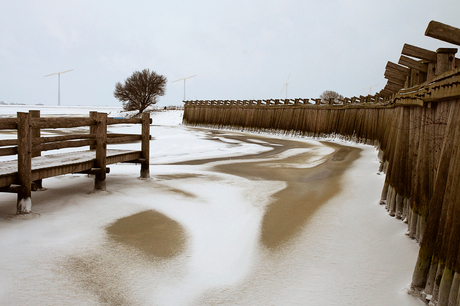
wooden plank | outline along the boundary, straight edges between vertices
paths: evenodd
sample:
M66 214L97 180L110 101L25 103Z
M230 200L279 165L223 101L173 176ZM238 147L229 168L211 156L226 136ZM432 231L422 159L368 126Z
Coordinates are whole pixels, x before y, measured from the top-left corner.
M8 186L18 181L17 178L17 171L16 173L12 173L3 175L0 176L0 186L5 187L3 186Z
M402 87L401 85L393 83L389 80L386 85L385 88L386 89L391 90L389 91L395 92L399 91Z
M388 63L387 61L386 69L394 69L399 71L405 75L409 76L410 74L410 69L406 67L393 63L389 61Z
M460 45L460 29L433 20L429 24L426 30L425 35L440 40L457 45Z
M5 140L0 140L0 147L5 146L13 146L18 144L17 139L7 139Z
M16 155L18 153L17 146L13 147L5 148L0 148L0 156Z
M73 135L57 136L53 136L41 137L32 141L33 144L35 145L43 143L47 143L61 141L80 139L87 139L91 138L91 134L71 134Z
M45 168L35 169L32 172L32 179L35 180L47 178L66 174L75 173L90 169L94 166L94 160L90 160L88 161L78 162L70 164L65 164L57 166Z
M112 164L117 163L126 162L134 160L137 160L141 158L141 152L139 151L133 151L129 153L125 153L118 155L111 155L107 156L107 164Z
M142 119L140 118L121 119L110 118L107 119L107 123L108 125L121 124L138 124L142 123Z
M76 147L89 146L95 143L95 140L91 139L86 139L84 140L62 141L47 143L40 144L33 147L33 152L42 151L57 150L55 149L69 148Z
M384 77L385 78L392 81L392 82L397 84L401 84L401 86L404 86L407 77L403 75L399 74L394 74L390 72L385 72Z
M78 172L76 173L83 174L87 174L94 175L98 174L103 170L99 168L92 168L90 169ZM108 167L106 167L106 172L107 174L110 173L110 168Z
M387 67L385 70L384 75L388 75L390 77L398 79L405 81L410 74L409 75L391 67Z
M410 68L416 69L422 72L427 73L428 69L428 65L423 63L402 55L399 60L398 63L401 65L406 66Z
M122 143L133 142L137 141L142 140L142 136L140 135L125 135L127 136L109 137L108 136L107 143L108 144L118 144Z
M0 130L11 129L17 129L17 118L4 118L0 119Z
M408 44L404 44L403 48L401 53L404 55L424 60L432 62L436 62L437 60L437 56L436 52L421 48Z
M95 122L93 119L85 117L62 117L58 118L44 118L32 119L32 128L38 128L42 129L47 128L69 128L74 127L89 126L95 124Z

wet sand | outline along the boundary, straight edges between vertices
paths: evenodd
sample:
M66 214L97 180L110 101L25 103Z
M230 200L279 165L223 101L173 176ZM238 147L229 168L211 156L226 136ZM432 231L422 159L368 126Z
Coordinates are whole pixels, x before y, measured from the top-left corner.
M261 241L263 245L271 249L278 249L297 234L314 211L341 190L341 175L359 156L360 149L352 147L346 147L332 143L322 143L332 148L336 151L327 157L326 161L317 166L310 168L302 168L292 167L293 164L302 164L303 160L308 160L310 153L304 153L279 160L244 163L236 161L230 164L217 165L213 168L217 171L249 178L273 181L284 181L287 187L273 195L273 201L269 206L263 218L261 230ZM257 139L264 141L273 147L273 151L263 153L264 157L269 157L291 149L304 148L311 148L310 144L299 141L257 137ZM256 138L251 135L247 138ZM244 136L238 140L244 140Z
M135 248L141 251L149 257L158 258L170 258L182 252L185 248L185 242L186 236L184 228L177 222L160 213L153 210L148 210L118 220L106 228L109 237L115 241Z
M256 154L251 154L230 158L226 157L185 161L173 165L201 165L231 160L231 163L218 164L212 167L213 171L234 175L253 180L279 181L286 183L286 187L272 196L272 201L264 215L261 228L260 241L266 247L272 250L279 249L299 232L316 209L333 197L341 190L341 175L359 156L360 149L353 147L347 147L333 143L323 142L323 145L333 148L334 152L326 157L324 161L318 165L310 168L298 167L308 162L315 154L310 151L280 159L270 160L282 153L292 149L312 149L315 145L293 139L289 140L263 136L221 132L212 130L209 139L215 141L220 141L218 137L253 143L255 139L258 144L272 148L272 150ZM181 225L162 214L154 211L147 211L120 219L106 228L109 237L115 241L135 248L154 258L168 258L178 254L184 250L186 235ZM194 176L186 173L185 175L161 176L160 179L186 179ZM179 190L168 190L191 197L189 193Z

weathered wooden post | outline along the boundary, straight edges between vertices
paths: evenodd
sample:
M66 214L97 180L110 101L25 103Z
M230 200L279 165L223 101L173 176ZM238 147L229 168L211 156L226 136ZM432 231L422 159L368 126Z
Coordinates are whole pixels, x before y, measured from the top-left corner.
M140 174L141 178L148 178L150 177L149 170L149 162L150 140L150 114L148 113L143 113L142 116L142 145L141 151L142 149L141 158L143 159L141 165L141 172Z
M40 128L32 128L31 131L31 136L33 140L32 141L35 139L38 141L39 141L41 134L40 132ZM31 118L40 118L40 110L30 110L29 113L31 114ZM32 182L36 185L36 187L39 189L43 189L42 183L42 179L39 179ZM32 155L32 157L41 156L41 151L39 150L33 150Z
M31 114L27 113L17 112L17 120L18 158L18 181L21 187L17 197L17 214L23 214L30 213L32 205L31 196L31 186L32 182L31 169L32 146L31 121Z
M96 139L96 133L97 125L90 125L90 133L91 139ZM97 121L97 111L90 111L89 116L92 119ZM90 150L95 150L96 148L96 143L94 143L90 145Z
M434 74L439 75L443 73L454 69L455 67L455 55L459 49L455 48L440 48L436 50L437 56L436 69Z
M95 128L96 144L96 157L94 167L98 169L98 172L95 176L95 184L94 186L96 190L106 190L106 160L107 138L107 113L96 113L96 124Z

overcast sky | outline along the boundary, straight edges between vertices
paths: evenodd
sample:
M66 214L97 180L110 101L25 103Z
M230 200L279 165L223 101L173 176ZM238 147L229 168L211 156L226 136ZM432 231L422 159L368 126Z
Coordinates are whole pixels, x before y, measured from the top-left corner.
M325 90L334 90L347 97L369 94L368 86L379 85L372 88L372 93L381 90L386 83L383 74L387 61L398 62L404 42L434 51L440 47L457 47L423 35L430 20L435 20L460 28L460 0L388 0L384 1L334 0L231 0L157 1L45 0L23 1L0 0L0 101L7 103L43 104L58 105L58 76L43 77L51 73L75 69L61 76L61 105L121 105L113 96L114 84L123 81L135 71L147 68L168 77L166 95L160 98L159 105L183 105L184 82L171 82L181 78L198 75L186 81L186 99L252 99L285 98L285 92L280 92L289 74L288 98L316 98Z

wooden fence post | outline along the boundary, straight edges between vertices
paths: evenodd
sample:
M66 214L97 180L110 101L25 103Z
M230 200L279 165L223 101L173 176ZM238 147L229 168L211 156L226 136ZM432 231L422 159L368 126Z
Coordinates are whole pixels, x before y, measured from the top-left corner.
M95 129L96 143L96 156L94 168L99 168L99 173L95 175L95 190L106 190L106 164L107 134L107 113L96 113L96 121L97 121Z
M32 182L31 167L32 148L31 127L31 117L30 113L17 112L17 120L18 158L18 181L21 187L17 197L17 214L23 214L30 213L32 205L31 196L31 186Z
M32 128L31 131L31 135L32 139L40 139L41 134L40 132L40 128ZM29 113L31 114L31 118L40 118L40 110L30 110ZM34 185L35 184L38 189L43 189L42 183L42 179L41 179L33 181ZM33 152L32 153L32 157L41 156L41 151L35 151Z
M149 163L150 141L150 114L148 113L143 113L142 116L142 146L141 151L142 149L141 157L143 160L141 164L141 170L140 174L141 178L148 178L150 177L149 170Z
M443 73L454 69L455 67L455 55L459 49L455 48L440 48L436 50L437 54L437 60L435 74L439 75Z
M96 135L96 129L97 129L96 125L90 125L90 135L92 139L95 139ZM90 111L89 115L91 119L97 120L97 111ZM90 150L94 150L96 149L96 145L95 143L90 145Z

